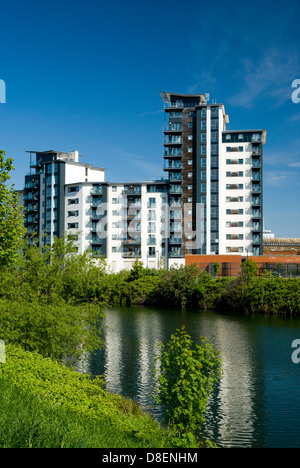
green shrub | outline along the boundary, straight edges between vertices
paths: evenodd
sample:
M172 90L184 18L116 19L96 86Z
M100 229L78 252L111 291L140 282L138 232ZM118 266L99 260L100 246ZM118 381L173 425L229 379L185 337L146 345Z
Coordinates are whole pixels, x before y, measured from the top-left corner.
M185 331L184 326L183 328L172 335L170 340L166 345L160 344L161 353L157 358L160 364L159 369L156 401L162 405L166 413L166 422L176 429L187 447L197 445L197 435L202 425L205 420L204 415L209 397L214 385L219 379L221 375L221 361L219 357L219 352L215 351L210 343L204 338L202 338L200 344L194 345L191 338Z

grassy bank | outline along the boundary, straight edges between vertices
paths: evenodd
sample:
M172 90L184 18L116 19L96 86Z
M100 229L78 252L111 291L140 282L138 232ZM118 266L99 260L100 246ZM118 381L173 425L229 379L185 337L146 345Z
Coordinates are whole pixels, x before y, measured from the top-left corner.
M84 448L89 447L102 448L128 448L168 447L171 443L169 438L170 433L163 429L149 416L141 411L139 407L132 401L116 395L111 395L104 391L98 381L91 381L89 377L73 371L58 363L42 357L38 354L25 351L19 347L13 346L7 346L6 364L0 364L0 384L1 388L0 397L0 448L15 448L27 447L44 448ZM172 444L176 446L174 437Z

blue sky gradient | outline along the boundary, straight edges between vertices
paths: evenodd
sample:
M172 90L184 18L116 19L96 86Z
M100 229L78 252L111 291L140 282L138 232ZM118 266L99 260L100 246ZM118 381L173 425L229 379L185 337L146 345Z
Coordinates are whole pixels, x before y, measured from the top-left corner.
M209 2L191 0L187 3L176 1L138 1L134 0L109 2L91 0L59 1L58 0L1 2L0 77L6 84L6 104L0 104L0 148L16 160L12 181L18 189L23 188L25 174L29 169L29 157L25 150L78 150L83 156L81 161L105 168L107 181L135 181L164 177L162 152L163 105L158 91L185 93L210 93L211 99L223 103L230 118L228 129L267 129L267 141L264 151L264 213L265 227L272 230L279 237L300 237L300 105L292 102L292 81L300 77L299 0L280 1L252 0L247 4L237 1L213 0Z

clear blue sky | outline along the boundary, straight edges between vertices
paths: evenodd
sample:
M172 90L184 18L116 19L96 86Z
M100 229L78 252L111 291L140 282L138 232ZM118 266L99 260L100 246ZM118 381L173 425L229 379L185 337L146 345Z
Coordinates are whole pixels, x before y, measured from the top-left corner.
M276 236L300 237L300 104L291 102L292 81L300 77L300 37L299 30L300 0L281 1L252 0L248 2L215 0L209 2L191 0L187 2L163 0L158 1L46 0L1 1L0 78L6 81L6 104L0 104L0 148L15 160L15 169L12 179L18 189L23 188L25 173L29 170L27 150L79 150L83 162L107 168L106 177L107 181L132 181L164 176L162 169L162 141L163 107L159 91L186 93L210 93L211 98L223 103L230 118L228 129L266 129L268 133L264 156L264 195L265 227L273 230Z

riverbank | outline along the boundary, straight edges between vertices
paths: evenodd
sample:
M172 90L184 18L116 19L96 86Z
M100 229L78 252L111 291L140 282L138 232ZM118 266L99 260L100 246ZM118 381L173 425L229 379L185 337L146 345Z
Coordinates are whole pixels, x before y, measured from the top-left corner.
M160 427L156 421L142 411L138 405L129 399L107 393L102 387L98 380L91 380L89 376L68 369L60 363L44 358L37 353L28 352L19 347L7 345L6 350L6 364L0 364L0 383L1 387L0 400L0 448L108 448L158 448L176 446L174 437L170 443L171 433Z
M196 310L220 310L241 313L253 313L286 316L300 316L300 278L289 278L271 277L267 275L256 276L255 270L246 271L239 278L222 277L218 278L206 273L200 273L196 266L188 266L155 272L148 270L137 264L135 274L131 273L127 276L113 275L112 281L119 280L116 295L110 295L109 304L118 305L131 305L140 304L161 306L166 305L184 309L189 308Z

